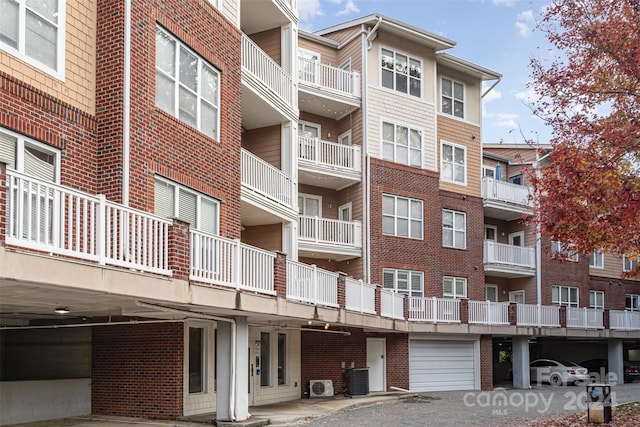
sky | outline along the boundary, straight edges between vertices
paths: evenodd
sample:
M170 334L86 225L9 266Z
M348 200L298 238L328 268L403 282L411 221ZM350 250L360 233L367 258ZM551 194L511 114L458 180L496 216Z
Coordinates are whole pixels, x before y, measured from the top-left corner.
M526 138L543 144L548 143L551 133L549 128L539 119L533 115L531 103L537 99L533 91L527 85L531 79L530 60L535 57L545 61L553 56L554 52L541 31L535 28L548 1L544 0L297 0L301 29L312 32L367 15L378 13L452 40L458 43L448 53L499 73L503 76L498 85L485 96L483 103L482 141L486 143L523 143Z

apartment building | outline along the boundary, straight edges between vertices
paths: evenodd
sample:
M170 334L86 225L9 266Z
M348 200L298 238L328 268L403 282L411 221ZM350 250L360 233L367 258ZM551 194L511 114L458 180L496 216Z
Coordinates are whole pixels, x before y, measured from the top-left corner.
M252 405L351 392L349 379L364 372L369 392L395 388L417 391L492 389L506 345L513 356L513 384L525 387L529 357L560 348L577 338L596 353L607 354L614 370L635 353L640 339L637 281L618 281L606 256L589 267L587 258L561 265L542 256L535 237L518 220L531 210L524 198L500 199L500 190L521 166L510 153L482 146L482 82L499 82L500 74L452 55L456 42L377 13L310 34L298 28L296 0L107 0L90 3L74 0L36 4L15 0L6 8L13 18L0 27L0 272L0 425L88 414L173 419L215 411L217 421L247 420Z

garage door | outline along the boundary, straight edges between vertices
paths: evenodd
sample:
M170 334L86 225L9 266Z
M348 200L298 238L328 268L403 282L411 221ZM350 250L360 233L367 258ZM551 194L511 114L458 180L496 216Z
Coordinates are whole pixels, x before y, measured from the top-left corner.
M448 341L410 340L409 358L410 366L410 390L414 392L456 390L470 390L475 388L474 341Z

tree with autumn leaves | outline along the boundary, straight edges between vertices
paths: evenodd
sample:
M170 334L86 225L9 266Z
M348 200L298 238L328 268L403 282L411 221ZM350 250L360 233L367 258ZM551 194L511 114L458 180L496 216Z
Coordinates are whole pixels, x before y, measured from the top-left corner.
M555 241L572 244L579 253L588 254L597 251L609 252L637 260L640 253L640 0L555 0L547 8L539 25L559 54L550 64L541 59L532 60L533 87L539 96L534 112L552 128L551 151L540 162L532 181L535 189L538 217L541 231ZM628 275L638 275L640 267Z

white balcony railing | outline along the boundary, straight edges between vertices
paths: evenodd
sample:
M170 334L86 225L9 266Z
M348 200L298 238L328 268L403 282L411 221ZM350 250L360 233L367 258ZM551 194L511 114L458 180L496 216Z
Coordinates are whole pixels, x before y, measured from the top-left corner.
M274 295L274 266L275 254L242 243L238 240L232 240L217 236L192 230L190 234L191 238L191 266L190 279L204 283L220 285Z
M360 98L360 74L355 71L347 71L340 68L321 63L315 60L298 57L299 65L298 72L298 76L300 83L304 83L350 96Z
M287 299L318 305L322 305L332 307L338 307L337 290L337 282L338 274L318 268L314 265L308 265L294 261L287 260Z
M352 278L346 278L345 289L345 306L346 310L370 314L376 314L375 305L375 295L376 285L365 283L361 280L357 280Z
M107 201L103 195L94 196L59 185L43 181L12 171L7 171L7 243L40 251L98 262L102 265L109 264L142 271L171 275L171 271L168 267L168 232L171 221Z
M304 137L302 136L298 138L299 144L298 157L304 163L308 163L335 168L347 169L359 172L361 171L361 164L360 147L356 145L347 145L326 141L316 138Z
M474 301L469 300L468 303L469 324L498 325L509 325L509 320L508 312L509 308L509 302Z
M404 320L404 294L400 294L389 289L381 289L380 293L381 297L381 316L400 320Z
M293 80L289 74L285 72L283 68L270 57L256 44L248 37L243 34L242 39L242 67L249 72L264 84L269 89L276 94L289 105L297 105L294 101L294 91Z
M604 310L582 307L584 308L567 307L566 312L566 328L593 329L604 329Z
M532 304L517 304L517 325L520 326L555 327L560 327L560 306L547 306Z
M510 203L529 207L531 203L529 197L531 193L531 189L528 187L507 182L488 177L484 177L482 180L482 197L487 200L491 200Z
M610 310L610 329L621 330L640 330L640 312L636 312L624 310Z
M242 153L242 169L241 173L242 179L242 184L251 188L277 202L290 207L292 206L294 194L294 187L292 179L281 171L243 148Z
M460 300L449 298L437 298L409 297L408 301L409 305L409 321L441 323L460 323Z
M299 239L316 243L325 243L356 248L362 248L361 235L361 223L357 221L346 221L308 216L299 216Z
M533 248L498 243L492 240L484 240L484 264L498 264L521 267L531 268L535 268L535 249Z

